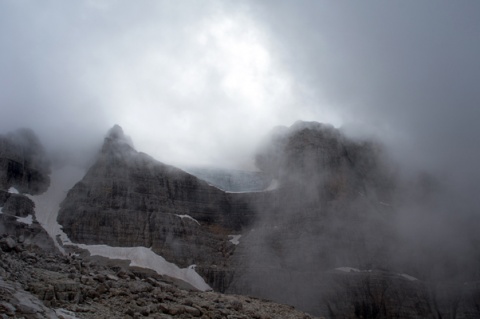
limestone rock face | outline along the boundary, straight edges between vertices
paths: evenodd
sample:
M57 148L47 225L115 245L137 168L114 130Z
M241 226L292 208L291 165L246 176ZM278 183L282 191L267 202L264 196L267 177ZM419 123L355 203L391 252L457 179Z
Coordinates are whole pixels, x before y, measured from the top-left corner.
M411 246L403 246L396 232L398 189L402 187L381 146L373 142L353 140L331 126L318 123L299 122L288 128L278 128L257 156L257 164L271 184L265 191L246 193L225 192L179 169L156 161L147 155L137 152L119 127L114 127L108 135L96 161L82 180L72 188L61 205L58 220L72 241L87 244L105 244L113 246L145 246L181 267L196 264L197 270L215 290L256 296L294 305L315 314L336 318L400 318L479 317L478 284L470 280L448 283L419 276L429 267L409 260ZM224 177L211 179L224 182ZM242 236L234 240L230 235Z
M136 152L119 126L115 126L109 133L95 163L88 171L83 179L70 190L59 211L58 220L71 241L88 244L105 244L113 246L140 246L151 247L153 251L182 267L195 264L201 269L225 269L234 247L228 240L228 234L237 232L251 223L253 219L253 212L244 195L229 194L179 169L159 162L145 154Z
M47 190L50 183L50 165L42 145L32 130L22 129L6 135L0 135L0 234L4 236L9 235L21 238L22 244L34 246L49 251L56 251L53 241L35 219L35 206L32 200L23 194L39 194ZM11 188L15 188L19 193L10 192Z
M268 188L272 180L264 172L250 172L237 170L221 169L212 168L192 167L188 167L186 171L216 187L228 192L249 192L262 191Z
M288 303L315 313L325 313L323 291L330 289L331 269L347 266L363 269L391 268L391 249L395 244L392 220L393 209L390 205L396 185L394 173L388 168L381 146L369 141L356 141L348 138L340 131L327 124L298 122L289 128L277 128L257 156L257 164L260 169L277 181L278 187L268 192L268 199L257 203L256 210L259 216L252 230L245 233L239 246L235 252L236 274L227 292L244 293ZM337 313L341 317L345 314L342 310Z
M355 141L348 138L338 130L330 126L318 123L297 122L291 128L277 129L269 142L257 155L257 162L260 169L269 174L278 181L278 188L270 192L270 199L258 210L261 214L255 226L256 231L246 236L243 241L248 242L249 252L253 265L280 264L295 271L315 269L326 270L347 265L364 269L379 266L385 267L389 257L386 249L391 242L391 222L392 210L390 206L395 188L395 178L393 172L388 169L380 146L368 141Z
M25 196L20 194L10 193L6 191L0 190L0 207L2 207L2 212L13 216L22 217L26 217L29 215L35 215L34 208L34 204L32 200Z
M33 131L26 129L22 129L6 135L0 135L0 189L7 190L11 187L15 187L20 192L34 195L42 193L48 189L50 182L49 176L50 172L50 164L42 145Z
M324 279L329 281L329 289L323 291L319 309L332 318L474 318L480 316L479 306L480 302L478 298L479 289L478 284L474 282L450 284L440 284L432 285L425 282L413 279L408 276L381 271L359 272L333 272L330 277Z
M3 239L17 246L18 250L0 250L0 318L149 318L275 318L312 319L316 318L288 306L246 296L224 295L213 292L200 292L190 287L185 287L167 277L138 268L112 261L103 261L89 256L78 250L73 251L68 255L52 254L23 245L17 237L0 238L0 248Z

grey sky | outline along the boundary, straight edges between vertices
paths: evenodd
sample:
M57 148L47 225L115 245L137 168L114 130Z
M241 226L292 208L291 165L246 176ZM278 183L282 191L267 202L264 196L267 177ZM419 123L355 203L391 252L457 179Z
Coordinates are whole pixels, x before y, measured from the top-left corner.
M98 143L109 128L118 122L131 137L137 149L168 163L219 164L223 166L249 166L252 151L259 139L275 125L289 125L298 119L319 121L349 127L351 131L377 135L394 147L397 155L411 163L445 170L454 168L460 173L475 171L480 160L479 131L477 123L480 119L480 2L476 1L211 1L0 1L0 109L0 132L20 127L32 127L50 149L73 147L85 151Z

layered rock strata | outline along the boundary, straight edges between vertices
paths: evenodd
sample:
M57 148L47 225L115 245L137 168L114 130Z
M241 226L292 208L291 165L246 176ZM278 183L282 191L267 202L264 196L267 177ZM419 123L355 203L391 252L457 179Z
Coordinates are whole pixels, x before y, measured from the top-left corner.
M134 247L139 246L149 247L158 254L182 267L196 264L205 274L213 286L220 288L219 281L227 280L228 276L223 273L230 271L229 258L235 247L228 239L229 234L236 233L252 223L254 216L250 204L254 195L246 194L229 194L179 169L159 162L145 154L136 152L120 127L115 126L109 133L94 165L89 169L84 178L70 190L59 211L58 220L64 231L73 242L88 244L104 244L112 246Z

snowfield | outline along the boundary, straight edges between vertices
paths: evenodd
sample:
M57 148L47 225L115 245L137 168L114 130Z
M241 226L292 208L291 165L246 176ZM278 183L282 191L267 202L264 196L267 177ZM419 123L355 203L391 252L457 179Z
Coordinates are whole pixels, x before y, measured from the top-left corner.
M211 287L207 285L203 279L195 270L195 265L192 265L186 268L180 268L174 264L167 261L162 257L154 253L151 249L144 247L113 247L105 245L92 245L76 244L77 247L88 250L91 255L96 255L114 259L130 260L130 266L135 266L152 269L161 275L166 275L172 277L177 278L189 283L196 288L202 291L211 290Z
M195 264L183 269L172 263L168 262L162 257L154 253L151 249L144 247L112 247L104 245L88 245L72 243L68 237L62 230L61 226L57 222L57 217L60 205L66 196L69 189L70 189L85 176L85 169L72 166L67 166L60 169L53 171L51 175L51 185L46 193L36 196L28 196L35 204L36 219L53 239L55 243L61 252L65 253L64 248L56 241L57 236L64 245L73 245L89 251L91 255L96 255L114 259L131 260L130 265L151 269L162 275L165 275L185 281L201 291L212 290L195 270ZM195 219L188 215L177 215L177 217L191 219L198 223ZM21 222L27 222L32 219L32 215L21 220Z

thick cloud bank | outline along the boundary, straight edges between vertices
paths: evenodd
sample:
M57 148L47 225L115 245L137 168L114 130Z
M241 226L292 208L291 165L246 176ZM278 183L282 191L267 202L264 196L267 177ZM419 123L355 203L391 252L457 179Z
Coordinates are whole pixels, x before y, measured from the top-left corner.
M258 138L276 125L289 125L298 119L311 120L347 127L353 134L375 134L384 139L398 157L412 165L447 171L457 180L468 185L479 176L475 168L480 158L476 140L478 133L480 64L479 60L480 4L476 2L418 1L385 2L247 1L240 3L181 1L135 1L82 1L68 2L52 0L40 3L33 1L3 1L0 5L0 39L4 45L0 57L0 126L3 133L22 127L32 127L49 149L55 151L69 149L73 158L85 157L101 142L104 132L115 123L120 123L132 136L138 149L169 163L252 167L251 156Z

